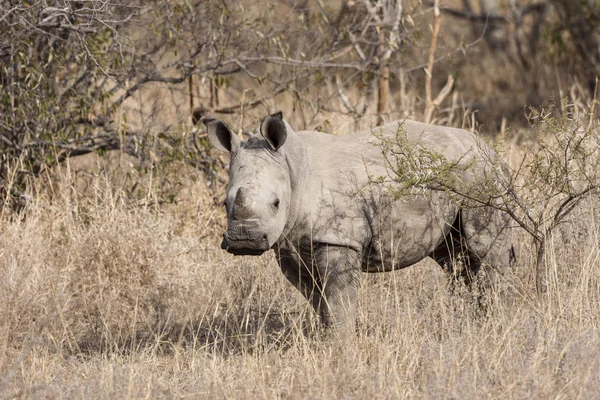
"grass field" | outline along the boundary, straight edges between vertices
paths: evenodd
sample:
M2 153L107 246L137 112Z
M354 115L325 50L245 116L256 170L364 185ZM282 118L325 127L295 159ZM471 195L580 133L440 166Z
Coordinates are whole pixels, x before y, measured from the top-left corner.
M282 276L272 254L257 257L231 257L218 248L224 224L224 212L202 180L191 181L177 204L158 206L153 203L152 184L147 184L147 196L136 201L128 200L122 185L100 173L89 177L85 195L76 190L77 180L67 171L58 174L51 188L39 192L21 215L3 214L0 220L0 398L256 398L597 398L600 388L600 259L597 199L581 205L570 224L564 225L546 251L550 288L541 300L534 293L532 250L524 233L516 232L519 261L504 281L502 293L493 293L486 314L477 309L463 286L451 286L439 267L427 260L403 271L362 276L356 337L342 343L315 332L312 310Z
M588 43L599 43L596 12L580 1L571 5L591 12L575 24L559 10L564 1L499 2L499 47L486 44L485 30L496 25L473 18L485 2L446 0L440 6L466 11L466 19L444 13L437 19L430 2L405 2L399 37L394 41L386 21L372 22L362 5L376 1L211 1L108 2L0 2L0 26L8 28L0 37L0 82L0 127L11 134L0 142L0 192L0 211L0 399L194 399L199 398L372 399L600 399L600 195L600 140L598 134L598 79L588 81L590 66L600 64ZM315 129L342 135L374 126L377 120L420 119L451 78L455 82L434 110L434 123L476 130L499 141L514 169L525 159L541 172L528 182L538 198L522 196L535 209L549 187L577 191L589 184L593 195L580 202L547 244L544 261L547 290L540 297L535 286L536 251L530 234L515 228L516 263L481 308L466 286L453 283L431 259L395 273L360 275L356 334L342 342L321 333L312 308L281 274L273 253L257 257L234 257L219 249L225 222L222 181L212 188L207 177L183 163L215 159L192 136L192 114L223 117L234 130L254 129L266 115L280 110L295 129ZM56 166L82 137L107 134L123 150L70 158ZM545 136L556 141L537 162L533 152L522 160L529 146L538 151ZM82 13L97 3L100 20L76 19L75 9ZM51 18L64 24L83 23L81 31L70 25L41 29L36 25ZM391 51L389 80L383 78L385 48ZM436 47L430 39L437 20L442 25ZM134 9L130 23L114 21L129 13L129 2ZM595 132L587 136L562 134L580 130ZM381 91L387 92L387 103L377 106ZM554 207L560 200L555 193L546 194ZM423 69L432 57L434 70ZM380 1L388 7L402 2Z

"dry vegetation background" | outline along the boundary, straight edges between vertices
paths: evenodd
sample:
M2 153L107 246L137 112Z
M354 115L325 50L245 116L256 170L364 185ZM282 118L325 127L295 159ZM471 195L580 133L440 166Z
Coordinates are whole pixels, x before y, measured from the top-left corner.
M600 390L600 205L597 191L580 200L544 243L545 292L536 292L536 243L524 229L515 229L518 261L485 311L478 309L464 286L452 284L437 266L428 261L395 273L362 275L356 336L342 344L317 332L312 310L283 277L272 254L256 257L233 257L220 250L219 241L226 222L222 206L227 161L210 150L196 121L201 114L224 118L233 128L252 130L267 113L281 110L293 126L343 134L381 121L407 117L478 130L489 141L496 139L515 171L525 155L553 141L563 150L571 132L587 132L587 152L574 151L576 161L597 157L596 76L600 71L597 45L599 12L594 2L442 2L439 17L431 3L384 1L345 2L277 1L259 8L247 2L212 1L132 2L120 6L99 1L10 1L0 6L0 51L2 94L0 126L0 398L597 398ZM553 187L569 182L568 167L545 157ZM526 205L537 211L549 204L536 196ZM430 41L438 28L439 34L433 55Z

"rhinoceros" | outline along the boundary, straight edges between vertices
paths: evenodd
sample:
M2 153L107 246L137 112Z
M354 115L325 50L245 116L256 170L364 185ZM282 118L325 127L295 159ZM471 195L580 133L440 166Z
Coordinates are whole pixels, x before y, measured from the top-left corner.
M221 120L203 119L211 143L216 148L230 153L229 178L226 195L227 228L223 235L221 248L235 255L259 255L273 248L282 273L311 303L324 325L335 331L351 330L355 322L355 306L359 272L381 272L402 269L430 257L451 273L459 263L470 278L485 266L491 271L503 271L510 264L512 255L510 217L496 204L469 206L447 190L429 189L399 195L388 189L381 177L389 176L389 162L381 148L382 139L397 137L400 130L409 145L441 153L448 162L465 167L453 169L457 184L467 191L481 183L489 184L489 163L497 156L472 133L460 129L430 125L407 120L393 122L362 132L339 136L313 131L294 131L280 111L263 119L256 131L244 142Z

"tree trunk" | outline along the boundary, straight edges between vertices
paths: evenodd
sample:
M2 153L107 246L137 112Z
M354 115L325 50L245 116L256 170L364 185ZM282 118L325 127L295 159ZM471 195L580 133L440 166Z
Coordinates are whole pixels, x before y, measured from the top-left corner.
M380 125L384 123L383 115L385 112L386 103L389 90L389 65L381 65L379 71L380 74L379 79L378 102L377 105L377 124Z
M546 239L541 240L536 242L536 253L535 276L535 281L536 291L539 298L546 292L547 288L547 278L545 258Z
M597 34L594 31L595 26L593 26L594 18L600 26L600 16L595 15L594 4L586 0L552 0L553 5L557 11L564 26L567 30L572 38L575 46L586 67L587 75L587 83L590 90L593 94L595 88L596 77L600 75L600 51Z

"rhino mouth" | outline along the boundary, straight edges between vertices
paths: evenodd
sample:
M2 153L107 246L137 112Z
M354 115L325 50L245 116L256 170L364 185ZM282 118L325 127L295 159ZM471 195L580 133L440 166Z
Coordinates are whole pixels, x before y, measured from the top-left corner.
M227 247L227 251L231 254L238 256L259 256L263 254L266 250L259 249L241 248L236 249L228 248Z
M227 232L223 235L223 240L221 244L221 248L234 255L239 256L245 255L258 256L269 250L268 240L266 234L261 235L256 238L248 238L232 240L232 235Z

